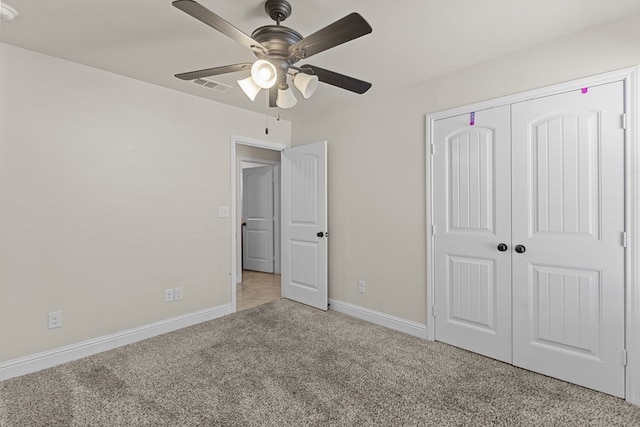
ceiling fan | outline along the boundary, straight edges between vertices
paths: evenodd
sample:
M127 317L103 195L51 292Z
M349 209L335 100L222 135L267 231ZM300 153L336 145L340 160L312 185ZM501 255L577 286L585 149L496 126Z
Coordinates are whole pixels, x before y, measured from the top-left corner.
M249 36L210 10L193 0L174 0L172 5L243 45L254 53L258 60L253 63L249 62L223 66L177 74L175 76L183 80L191 80L228 73L243 71L251 71L250 77L237 81L247 96L253 101L261 89L269 89L269 107L292 108L297 101L289 85L289 79L305 98L310 97L316 89L318 81L360 94L365 93L372 85L366 82L312 65L294 66L298 61L306 59L314 55L372 32L372 28L360 14L352 13L306 37L292 29L280 24L291 15L292 10L291 5L285 0L266 0L265 11L277 24L259 27Z

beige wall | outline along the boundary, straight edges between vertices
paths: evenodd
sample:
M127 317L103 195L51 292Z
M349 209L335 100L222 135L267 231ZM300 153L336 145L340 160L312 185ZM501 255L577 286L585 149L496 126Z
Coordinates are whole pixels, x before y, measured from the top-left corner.
M271 150L247 145L237 144L236 153L236 157L241 158L259 160L265 160L273 162L279 162L281 157L280 151L275 150Z
M329 294L331 298L421 323L426 323L425 214L425 116L429 113L635 65L640 64L640 14L625 19L501 57L415 85L376 95L355 96L352 105L336 108L319 116L296 118L293 125L293 141L328 140L329 164L330 281ZM367 280L366 294L357 293L357 279ZM430 58L425 58L424 66L429 67ZM399 83L403 72L398 69ZM447 43L445 38L437 42Z
M230 218L217 219L218 206L231 206L230 159L231 134L282 143L290 142L290 123L284 120L271 125L269 135L264 135L264 116L6 45L0 46L0 362L231 302ZM184 287L183 302L163 303L164 288ZM63 310L64 327L47 330L47 312Z

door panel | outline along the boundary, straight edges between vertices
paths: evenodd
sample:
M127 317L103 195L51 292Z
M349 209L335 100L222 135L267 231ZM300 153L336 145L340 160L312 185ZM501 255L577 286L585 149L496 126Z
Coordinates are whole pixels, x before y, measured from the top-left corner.
M510 216L510 117L509 106L475 113L475 124L470 126L469 114L436 121L434 129L434 200L437 207L435 214L435 281L436 339L460 347L507 362L511 362L511 262L509 252L497 251L499 243L511 244Z
M598 179L600 175L598 130L598 114L591 111L573 111L546 117L531 124L531 149L529 154L531 161L532 206L534 233L563 234L570 233L599 238L599 212L598 208L599 192Z
M532 274L530 281L532 289L531 296L532 317L531 321L532 331L532 344L540 347L544 347L573 355L593 357L596 361L599 357L600 327L600 295L602 291L602 285L599 271L582 269L561 268L548 266L531 265L530 270Z
M448 270L449 283L448 296L449 306L447 307L450 321L474 328L481 328L491 333L495 330L496 318L495 303L495 261L491 259L466 258L451 256L446 257L449 261Z
M284 297L324 310L328 309L328 285L327 202L326 142L323 142L284 149L282 159L283 187L282 194L283 238L282 275Z
M624 396L624 252L622 237L624 229L624 135L621 123L624 102L622 82L589 88L586 94L580 90L516 104L512 106L513 130L513 245L524 245L525 253L513 253L513 310L514 364L529 369L618 396Z
M246 224L244 230L243 269L270 273L274 273L274 230L273 181L273 166L260 167L243 169L243 217Z

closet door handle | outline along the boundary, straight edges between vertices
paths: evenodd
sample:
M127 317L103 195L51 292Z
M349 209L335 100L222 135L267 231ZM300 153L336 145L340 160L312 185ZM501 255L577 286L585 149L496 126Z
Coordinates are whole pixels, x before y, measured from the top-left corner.
M523 245L518 245L515 247L515 251L520 254L526 252L526 247Z
M317 233L317 237L321 237L320 238L324 237L324 233L322 231Z
M508 250L508 248L507 244L503 243L499 243L497 247L498 251L504 252Z

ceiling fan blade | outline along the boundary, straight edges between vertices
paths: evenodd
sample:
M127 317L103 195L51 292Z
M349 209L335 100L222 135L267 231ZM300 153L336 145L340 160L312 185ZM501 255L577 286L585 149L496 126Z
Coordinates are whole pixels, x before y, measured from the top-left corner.
M261 51L266 54L268 50L258 42L239 29L197 2L192 0L176 0L172 2L175 7L215 29L246 47L255 51Z
M354 12L306 37L289 47L289 52L294 56L300 59L307 58L321 52L372 32L372 28L362 16Z
M177 74L174 76L183 80L190 80L222 74L229 73L246 70L250 70L252 65L251 63L242 63L236 64L211 68L188 72Z
M311 65L302 65L300 68L303 72L317 76L320 82L328 84L350 91L360 94L364 93L372 87L372 84L368 82L344 75L315 66Z
M276 103L278 94L277 85L274 85L274 86L270 88L268 93L269 99L269 107L275 108L277 105Z

